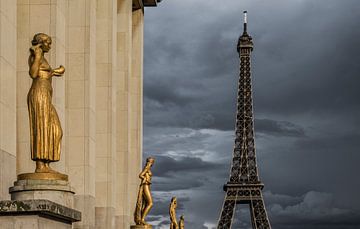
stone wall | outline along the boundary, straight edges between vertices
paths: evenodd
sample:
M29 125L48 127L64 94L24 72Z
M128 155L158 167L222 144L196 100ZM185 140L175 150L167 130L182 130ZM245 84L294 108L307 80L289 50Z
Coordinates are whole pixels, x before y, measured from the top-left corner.
M8 189L12 184L15 179L16 171L16 90L16 39L17 35L16 30L16 1L8 0L1 0L0 3L0 200L10 199Z

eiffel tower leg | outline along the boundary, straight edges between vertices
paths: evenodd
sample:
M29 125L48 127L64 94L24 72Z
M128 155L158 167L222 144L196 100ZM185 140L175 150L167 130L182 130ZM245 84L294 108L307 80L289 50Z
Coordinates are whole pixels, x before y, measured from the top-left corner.
M267 215L262 197L259 199L251 200L250 202L251 218L253 226L254 229L271 229L271 227Z
M235 198L230 200L228 199L229 197L229 192L227 192L223 206L220 218L217 229L229 229L231 228L232 220L234 213L236 202Z

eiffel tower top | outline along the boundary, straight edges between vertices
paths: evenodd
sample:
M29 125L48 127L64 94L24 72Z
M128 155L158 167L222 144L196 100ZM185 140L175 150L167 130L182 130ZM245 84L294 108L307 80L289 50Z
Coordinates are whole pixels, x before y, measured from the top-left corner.
M252 38L247 32L247 11L244 11L244 22L243 33L239 38L237 46L237 50L239 53L240 55L240 50L243 49L250 49L250 51L253 51L253 45Z

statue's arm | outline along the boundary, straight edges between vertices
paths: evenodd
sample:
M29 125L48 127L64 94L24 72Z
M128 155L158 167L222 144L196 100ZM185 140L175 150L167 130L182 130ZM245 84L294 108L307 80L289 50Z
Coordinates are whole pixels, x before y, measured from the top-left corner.
M146 168L144 168L142 172L139 174L139 178L141 179L142 183L143 183L146 178L146 174L148 169Z
M42 55L42 51L40 47L39 46L35 46L31 48L31 54L32 56L30 57L31 61L30 66L29 73L31 77L31 78L35 78L38 76L40 68Z
M62 76L64 74L65 70L65 69L61 64L60 67L55 69L54 68L52 74L55 76Z
M172 207L171 207L169 212L170 218L172 222L173 223L177 225L177 222L175 213L175 209Z

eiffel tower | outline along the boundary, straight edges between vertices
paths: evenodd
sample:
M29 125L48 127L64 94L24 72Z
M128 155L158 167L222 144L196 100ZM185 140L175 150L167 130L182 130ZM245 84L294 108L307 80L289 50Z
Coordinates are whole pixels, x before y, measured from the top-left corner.
M264 204L262 190L264 186L259 179L256 161L254 134L252 91L250 64L250 56L253 49L252 37L247 32L247 12L244 10L244 30L238 41L237 49L240 59L240 74L238 87L237 108L235 139L235 144L233 153L232 168L231 168L229 181L224 185L225 197L220 218L218 222L218 229L230 229L234 215L234 209L237 204L249 204L253 229L269 229L271 228Z

